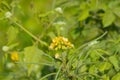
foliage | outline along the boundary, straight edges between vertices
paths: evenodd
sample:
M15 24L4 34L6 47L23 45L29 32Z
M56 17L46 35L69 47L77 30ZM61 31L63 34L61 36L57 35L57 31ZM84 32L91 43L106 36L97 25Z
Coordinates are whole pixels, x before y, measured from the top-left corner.
M120 57L119 59L120 53L120 34L119 36L120 30L120 0L0 0L0 49L1 47L0 54L0 74L1 72L0 79L3 80L120 80Z

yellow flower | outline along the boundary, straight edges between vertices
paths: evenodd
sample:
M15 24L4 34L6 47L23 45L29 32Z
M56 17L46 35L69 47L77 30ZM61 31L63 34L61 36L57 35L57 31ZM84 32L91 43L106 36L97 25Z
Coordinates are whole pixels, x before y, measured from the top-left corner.
M52 42L49 47L50 49L57 50L62 50L69 49L74 47L72 43L71 45L71 41L70 43L69 40L66 38L59 36L57 37L55 37L52 41Z
M19 60L18 56L18 52L17 51L13 51L15 52L12 52L10 56L11 60L15 62Z

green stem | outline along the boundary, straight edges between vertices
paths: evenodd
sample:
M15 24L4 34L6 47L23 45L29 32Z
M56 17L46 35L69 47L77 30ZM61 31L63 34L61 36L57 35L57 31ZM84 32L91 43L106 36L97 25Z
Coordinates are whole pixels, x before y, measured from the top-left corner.
M93 40L84 44L76 49L74 53L77 53L80 49L82 49L86 46L89 46L87 45L94 41L96 41L100 39L105 36L108 32L107 31L105 32L100 36ZM78 56L77 56L74 54L72 55L71 56L71 57L67 65L71 65L74 58L76 57L78 57ZM83 51L79 54L79 60L80 59L84 52ZM89 47L85 47L87 48ZM77 63L77 65L78 65L78 64ZM77 69L76 70L77 72Z
M86 43L79 47L78 48L75 52L79 51L81 49L86 46L90 43L94 41L96 41L100 39L105 36L108 32L106 30L106 32L102 34L102 35L95 39L91 41Z
M106 30L106 32L102 34L102 35L95 39L91 41L86 43L79 47L73 52L76 53L81 49L88 45L90 43L94 41L96 41L100 39L105 36L108 32ZM76 57L74 56L78 57L74 54L72 55L70 56L72 56L70 61L71 61Z
M21 25L19 23L15 22L13 23L15 24L19 27L25 32L29 35L34 39L42 44L45 44L43 45L48 46L45 42L39 39L34 35L26 29Z
M51 73L47 75L46 75L40 79L38 80L43 80L48 77L52 75L55 75L57 73Z
M14 62L17 64L33 64L42 65L53 66L52 63L40 63L28 62Z
M95 52L104 60L106 60L106 58L105 57L98 53L98 51Z
M62 67L62 64L59 68L59 69L55 77L55 80L57 80L57 79Z
M52 7L52 9L54 9L56 1L57 0L53 0Z

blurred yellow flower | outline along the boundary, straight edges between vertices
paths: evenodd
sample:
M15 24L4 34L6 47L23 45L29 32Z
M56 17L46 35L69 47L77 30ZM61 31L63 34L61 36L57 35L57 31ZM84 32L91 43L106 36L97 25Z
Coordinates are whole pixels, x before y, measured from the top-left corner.
M15 62L19 60L18 56L18 52L17 51L13 51L15 52L12 52L10 56L11 60Z
M52 41L52 42L49 47L50 49L57 50L63 50L73 48L74 46L75 45L71 44L72 43L68 41L68 39L61 36L57 37L55 37Z

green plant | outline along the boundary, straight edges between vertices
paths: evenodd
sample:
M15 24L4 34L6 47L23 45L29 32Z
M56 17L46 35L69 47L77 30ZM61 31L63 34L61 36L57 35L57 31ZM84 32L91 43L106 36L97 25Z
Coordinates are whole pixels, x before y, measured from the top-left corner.
M62 0L1 0L0 3L0 49L1 47L0 54L0 74L1 72L0 79L3 80L120 80L120 57L119 59L120 52L119 47L120 49L120 38L119 34L120 30L120 0Z

